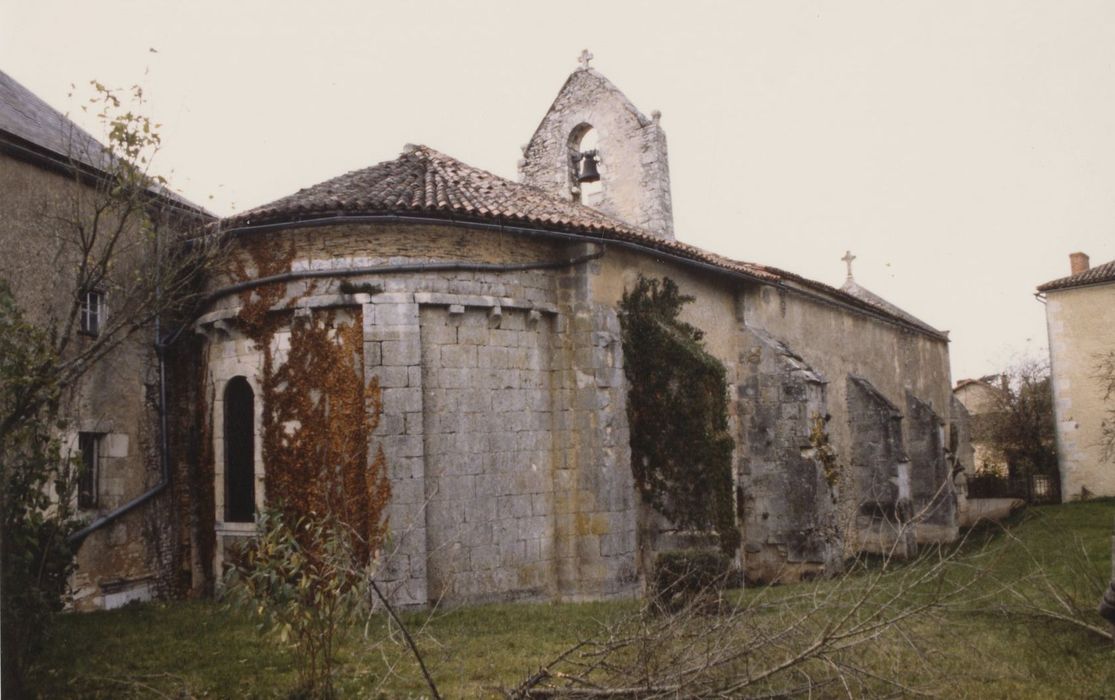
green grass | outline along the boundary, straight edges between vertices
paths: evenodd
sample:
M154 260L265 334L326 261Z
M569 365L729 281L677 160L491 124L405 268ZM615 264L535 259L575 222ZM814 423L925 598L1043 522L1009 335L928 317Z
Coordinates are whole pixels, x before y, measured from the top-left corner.
M957 559L958 572L970 566L989 569L991 574L971 591L971 601L921 624L922 649L880 646L863 650L863 662L900 668L910 679L947 697L1000 698L1115 697L1115 646L1082 629L1063 622L1003 614L995 609L1000 596L981 598L1004 581L1019 589L1041 590L1023 579L1037 558L1059 585L1079 592L1082 602L1093 608L1099 602L1081 582L1108 576L1115 501L1098 502L1034 508L1013 519L1010 537L994 526L970 534ZM285 697L297 682L290 654L258 636L253 622L211 601L144 604L117 611L58 617L45 654L29 680L44 698L213 697ZM513 686L572 643L638 608L636 601L571 604L503 604L406 615L445 698L498 696L498 689ZM364 637L361 629L342 647L337 685L342 697L417 697L427 692L421 674L398 637L377 617ZM776 588L766 594L773 600L835 585L832 581ZM743 601L758 594L745 591Z

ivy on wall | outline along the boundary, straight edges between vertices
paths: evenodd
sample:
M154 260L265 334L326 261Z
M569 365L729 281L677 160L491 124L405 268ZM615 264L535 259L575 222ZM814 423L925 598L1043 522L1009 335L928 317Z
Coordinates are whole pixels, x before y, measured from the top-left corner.
M731 459L734 443L727 429L728 397L725 367L704 349L702 330L679 320L680 310L694 298L680 294L677 284L667 277L660 280L640 276L633 290L624 293L621 303L622 340L628 384L628 413L633 472L637 489L645 501L680 528L716 532L723 552L734 555L741 541L735 521Z
M334 309L313 310L296 316L293 308L300 297L314 292L312 283L303 294L289 299L282 309L275 310L287 291L283 283L241 292L240 327L264 356L259 388L262 400L261 455L266 468L265 489L269 503L280 506L291 519L314 513L337 517L361 537L361 558L372 557L386 534L385 510L390 497L390 487L382 444L372 447L372 437L382 414L382 393L377 376L364 382L362 315L359 307L345 319ZM288 249L254 242L244 245L257 276L269 276L288 270L295 254L293 243ZM289 347L277 352L276 333L289 327ZM242 259L235 270L241 279L250 279Z

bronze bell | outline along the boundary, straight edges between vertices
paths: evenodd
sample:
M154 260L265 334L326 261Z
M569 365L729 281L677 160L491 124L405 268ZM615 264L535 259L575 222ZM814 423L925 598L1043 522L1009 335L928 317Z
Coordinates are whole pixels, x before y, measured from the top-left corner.
M596 182L600 180L600 175L597 166L597 154L595 150L590 150L582 153L580 159L581 170L578 179L578 183L585 183Z

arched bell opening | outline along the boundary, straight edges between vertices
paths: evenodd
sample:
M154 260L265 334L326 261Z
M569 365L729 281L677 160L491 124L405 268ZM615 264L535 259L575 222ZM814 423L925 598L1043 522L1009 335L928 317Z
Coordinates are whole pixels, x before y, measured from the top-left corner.
M598 146L598 133L590 124L582 123L573 129L568 140L570 172L570 189L574 201L593 206L601 201L603 190L602 163Z

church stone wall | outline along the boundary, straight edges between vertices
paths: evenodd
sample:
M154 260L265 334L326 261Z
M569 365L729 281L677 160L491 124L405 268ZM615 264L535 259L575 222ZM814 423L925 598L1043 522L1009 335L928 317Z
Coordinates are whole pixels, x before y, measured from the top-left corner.
M854 493L852 506L858 547L869 551L892 552L902 555L912 553L916 547L915 531L908 525L913 514L911 493L910 460L906 450L902 427L903 417L901 411L875 388L871 382L861 377L849 376L847 380L847 424L851 432L852 444L848 465L850 472L848 480Z
M493 318L490 309L455 309L427 306L420 309L424 413L413 420L424 420L429 597L436 601L482 600L488 597L539 597L554 592L554 541L553 416L551 315L531 317L527 311L510 309Z
M757 329L749 329L740 360L740 381L736 394L739 412L738 457L739 498L744 530L745 572L749 579L767 581L792 581L824 571L839 570L842 550L835 512L836 494L824 476L812 436L816 420L825 427L828 413L825 381L786 346Z
M836 568L843 550L834 528L839 514L809 438L814 416L831 416L826 425L839 462L854 463L852 427L860 418L848 398L845 378L854 368L871 377L891 404L905 401L905 390L949 397L945 343L869 317L637 252L590 243L574 245L480 230L386 223L291 229L267 239L274 249L295 246L293 269L342 269L358 266L452 260L514 263L569 260L595 252L602 257L550 270L430 272L343 277L360 293L340 293L341 276L288 283L288 298L296 304L360 305L366 379L377 377L383 388L383 414L375 437L384 447L393 492L388 511L392 536L381 578L397 602L406 604L535 598L579 599L631 594L642 587L654 551L668 541L669 524L654 521L636 495L632 478L618 303L640 274L670 277L696 301L684 307L682 319L704 329L706 349L726 365L730 393L730 430L737 436L736 479L745 545L740 561L755 577L793 579ZM231 362L221 376L258 366L250 348L214 348L216 364ZM237 296L219 300L202 324L235 317ZM939 413L931 401L924 402L939 440L926 442L927 461L940 445ZM843 503L857 505L867 487L859 484L853 493L836 492ZM889 438L900 446L909 427L898 420ZM894 467L898 454L872 457Z
M854 472L854 417L851 412L846 378L852 375L868 377L876 392L893 406L905 406L907 388L943 417L948 415L951 398L947 342L867 314L784 290L737 280L626 250L611 249L598 265L592 281L594 302L602 308L615 308L625 289L630 289L639 274L671 277L685 294L693 295L696 301L683 307L682 319L704 330L706 348L726 365L732 396L741 397L730 404L730 421L734 435L748 436L749 412L773 410L741 395L753 374L749 361L753 346L752 329L759 329L786 348L823 381L829 436L839 464ZM867 499L868 484L849 477L850 492L840 491L838 520L842 523L863 523L869 533L875 531L871 521L857 515L861 500ZM746 505L763 503L766 496L749 499L749 489L756 489L747 475L750 445L738 440L736 458L739 483ZM909 432L916 429L899 420L894 430L901 445L920 436ZM802 433L783 424L783 454L788 457L791 437ZM797 408L785 408L789 415L808 416L813 408L804 398ZM919 528L915 536L931 542L941 538L941 533L930 528ZM745 533L743 538L754 545L765 536ZM785 566L784 571L803 571L821 566ZM800 531L816 526L803 520L796 525ZM773 387L772 376L765 381Z
M275 306L360 305L363 322L365 379L377 378L383 390L383 412L375 437L384 447L393 494L388 512L392 535L381 577L397 602L408 604L537 598L579 599L632 593L640 583L634 562L636 542L618 319L614 309L600 309L588 302L588 263L557 270L497 272L420 272L343 277L361 293L340 294L341 276L289 282L286 297ZM267 239L274 250L296 249L292 269L333 269L385 264L442 261L509 263L563 261L593 252L594 246L567 246L487 231L385 224L287 230ZM260 353L240 343L234 327L239 297L226 295L201 321L211 338L211 369L221 382L239 373L258 373Z
M913 512L919 516L917 528L919 541L951 541L957 537L957 503L949 466L946 458L945 423L929 404L921 400L911 392L907 392L905 412L909 435L908 450L911 463L910 481Z

